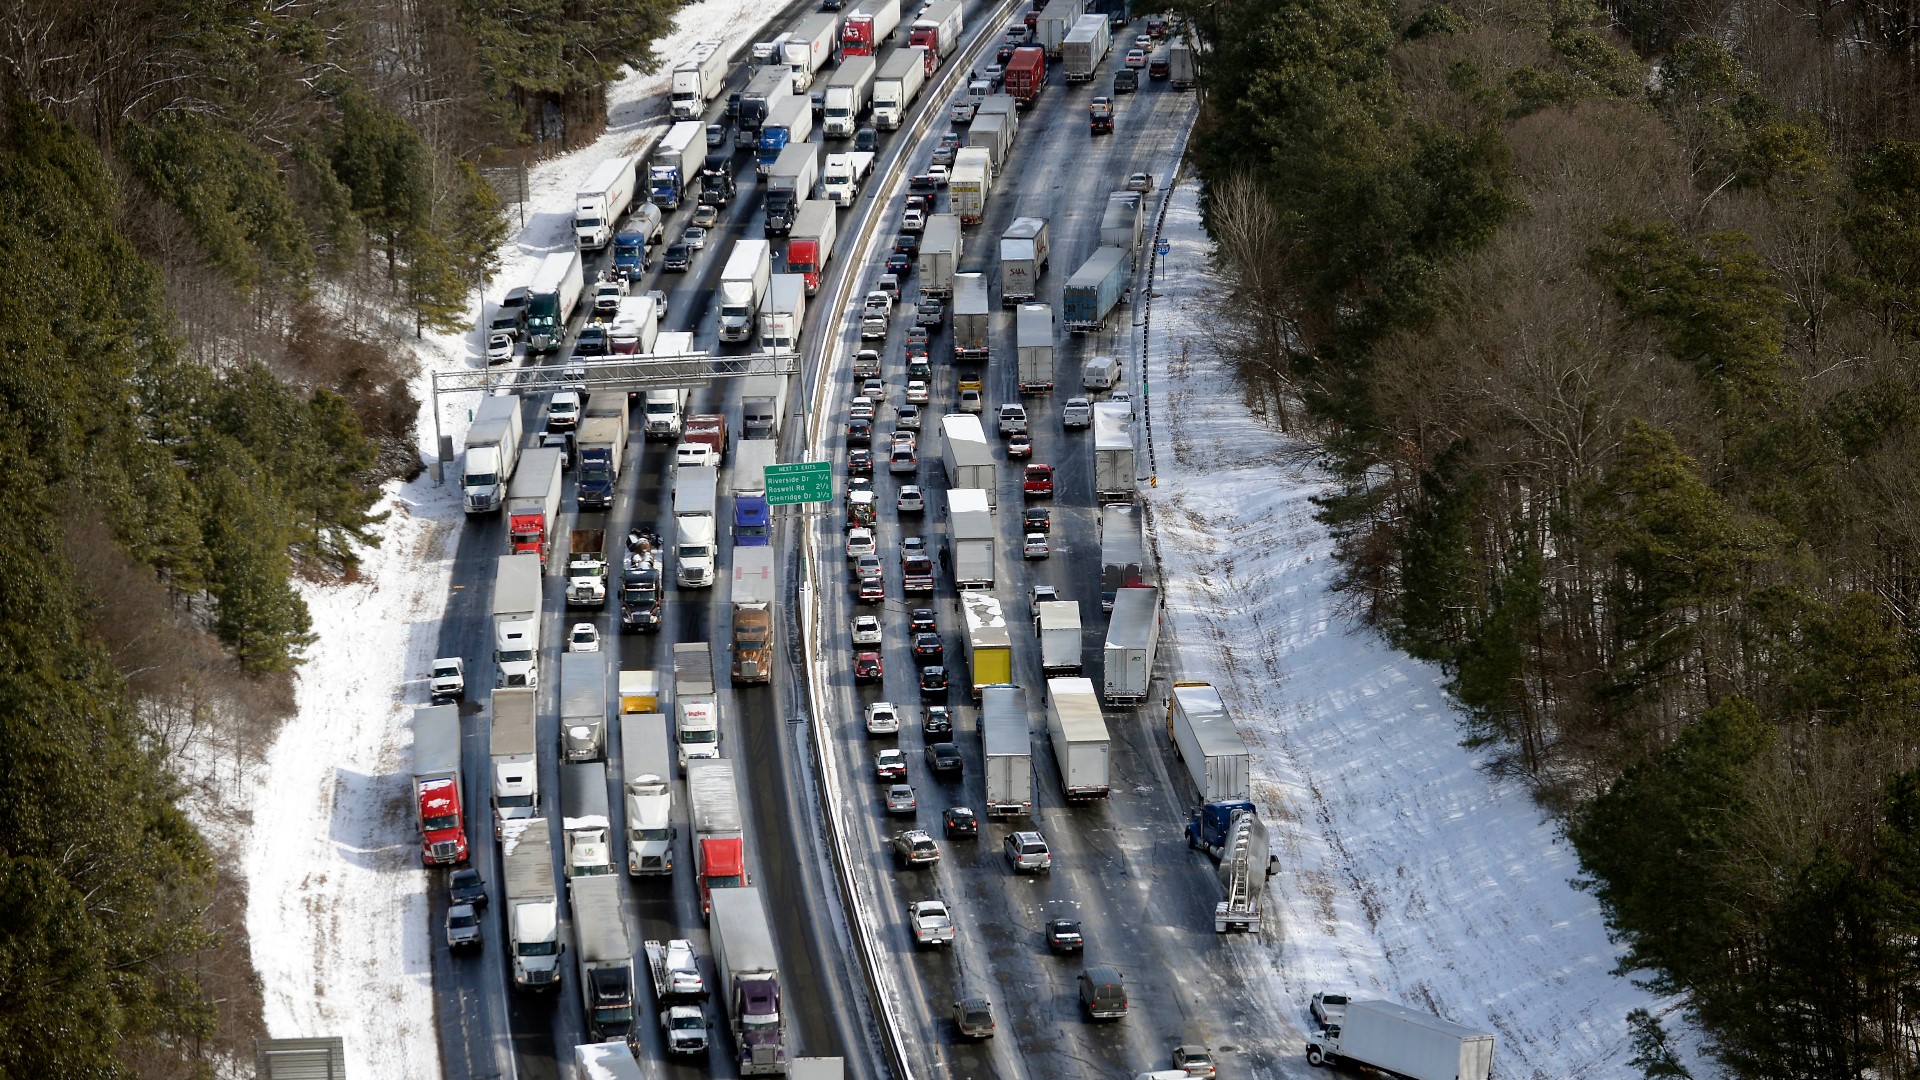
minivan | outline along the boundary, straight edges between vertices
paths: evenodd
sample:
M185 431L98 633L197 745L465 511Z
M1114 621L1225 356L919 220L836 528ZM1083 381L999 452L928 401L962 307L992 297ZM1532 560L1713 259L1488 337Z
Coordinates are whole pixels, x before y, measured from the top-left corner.
M1121 975L1117 969L1107 965L1095 965L1084 969L1078 978L1080 1000L1090 1019L1116 1019L1126 1017L1128 1010L1128 1002Z
M1108 390L1123 380L1121 363L1117 358L1110 356L1094 356L1083 365L1082 378L1083 386L1089 390Z

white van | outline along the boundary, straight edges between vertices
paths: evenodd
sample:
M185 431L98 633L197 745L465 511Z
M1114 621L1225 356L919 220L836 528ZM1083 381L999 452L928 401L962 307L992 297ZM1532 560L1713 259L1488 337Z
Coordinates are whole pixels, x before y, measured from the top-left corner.
M1121 361L1111 356L1095 356L1087 361L1083 367L1082 376L1083 385L1088 391L1108 390L1123 381Z

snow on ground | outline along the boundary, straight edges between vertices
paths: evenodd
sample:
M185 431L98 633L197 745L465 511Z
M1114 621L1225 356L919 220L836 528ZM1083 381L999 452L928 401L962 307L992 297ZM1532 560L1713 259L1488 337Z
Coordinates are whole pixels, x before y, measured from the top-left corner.
M1332 541L1309 500L1332 486L1309 446L1281 435L1250 413L1226 370L1208 351L1206 296L1214 295L1195 184L1173 190L1162 233L1171 250L1159 258L1145 355L1156 485L1148 495L1150 525L1161 564L1167 639L1178 644L1174 678L1212 682L1220 689L1252 753L1255 797L1272 828L1282 872L1272 879L1266 933L1242 970L1304 1037L1309 996L1319 989L1396 1001L1496 1033L1496 1074L1504 1078L1607 1078L1633 1076L1626 1013L1647 1007L1692 1044L1672 1006L1611 972L1618 957L1594 898L1569 884L1579 871L1572 848L1517 782L1490 778L1480 757L1461 748L1459 718L1438 669L1405 656L1344 615L1330 587L1337 572Z
M296 681L297 715L286 724L235 809L203 818L252 821L226 832L240 851L250 895L247 925L263 990L266 1026L273 1037L344 1036L348 1071L356 1076L423 1077L439 1075L431 978L426 886L408 799L412 709L426 702L425 679L449 589L454 551L463 519L456 485L436 486L427 472L413 482L389 484L379 509L390 511L381 546L362 551L363 565L351 584L302 586L317 638ZM610 128L592 146L532 168L526 229L504 245L493 297L527 278L539 255L568 245L573 187L602 159L616 152L633 152L665 126L665 93L672 64L693 41L721 37L731 51L779 9L777 0L704 0L681 9L676 29L659 45L663 66L652 76L629 74L610 91ZM422 458L434 454L430 372L480 364L476 334L429 335L417 344ZM441 430L460 445L473 400L443 402Z

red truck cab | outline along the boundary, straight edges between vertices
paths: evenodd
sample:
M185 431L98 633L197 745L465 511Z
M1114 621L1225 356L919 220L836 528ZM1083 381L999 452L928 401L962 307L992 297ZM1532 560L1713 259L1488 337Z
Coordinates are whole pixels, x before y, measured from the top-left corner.
M736 888L745 885L745 871L742 839L735 836L700 839L701 853L699 885L703 916L710 915L713 888Z
M821 247L817 239L798 239L790 242L787 249L787 273L802 274L805 281L805 292L810 296L817 294L825 261L821 257Z
M683 428L682 443L699 443L711 447L719 462L724 465L728 443L726 416L717 414L696 414L688 417Z
M544 512L536 510L531 512L516 513L510 516L509 527L511 549L513 553L536 553L544 566L550 547L548 525Z
M458 783L451 779L422 781L418 786L418 812L422 830L422 860L429 865L443 865L451 863L465 863L468 859L468 845L463 823L463 810Z

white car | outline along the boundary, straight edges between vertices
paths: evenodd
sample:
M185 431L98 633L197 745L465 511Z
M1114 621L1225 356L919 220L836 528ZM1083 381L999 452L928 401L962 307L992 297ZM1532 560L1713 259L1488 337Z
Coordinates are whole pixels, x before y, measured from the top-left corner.
M998 431L1003 436L1019 433L1023 434L1028 433L1028 418L1023 406L1012 403L1000 405L998 416Z
M898 428L905 431L917 432L921 429L922 421L919 406L915 404L909 403L904 405L896 412L895 421Z
M900 729L900 715L896 706L889 702L882 701L868 704L865 710L865 725L869 735L897 734Z
M888 314L892 312L895 301L895 294L880 290L873 290L864 295L863 308L870 313L879 313Z
M905 391L905 398L907 402L918 405L923 405L928 403L930 399L930 393L927 383L922 380L910 380L907 384Z
M577 623L572 627L567 640L567 653L595 653L601 650L600 636L593 623Z
M1310 1011L1315 1021L1324 1027L1343 1021L1348 1001L1348 995L1317 992L1310 998Z
M949 910L943 902L936 900L914 902L910 907L910 916L916 943L925 946L952 945L955 939L955 929Z
M938 164L934 164L929 166L927 175L931 177L936 185L945 186L949 183L949 166Z
M1091 426L1091 401L1085 397L1069 397L1061 411L1063 428L1070 429L1081 429Z
M664 319L668 312L668 299L665 290L655 289L648 291L646 295L654 300L656 322Z
M857 527L848 531L845 548L848 560L875 554L875 543L871 530L861 527Z
M891 433L890 444L893 448L898 449L903 447L911 451L917 452L917 436L914 432L907 430L896 430Z
M901 230L907 232L919 232L923 230L925 225L925 212L918 207L910 207L904 211L901 223Z
M921 489L916 485L902 485L897 498L896 509L897 513L923 513L925 509L924 495Z
M877 616L869 615L855 616L852 629L853 644L857 646L880 646L884 640L881 624Z
M704 227L696 226L689 226L683 232L681 239L687 244L689 248L696 251L704 250L708 232Z
M862 395L851 400L849 408L849 419L863 419L870 420L874 419L876 409L874 399Z
M1047 534L1035 532L1026 534L1023 545L1023 558L1028 559L1050 558Z
M960 412L979 414L983 411L983 399L980 391L972 389L960 390L957 406Z
M515 349L515 341L512 334L501 332L489 335L487 350L487 360L490 365L512 361Z

